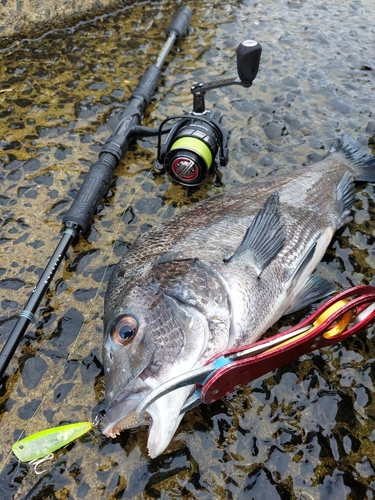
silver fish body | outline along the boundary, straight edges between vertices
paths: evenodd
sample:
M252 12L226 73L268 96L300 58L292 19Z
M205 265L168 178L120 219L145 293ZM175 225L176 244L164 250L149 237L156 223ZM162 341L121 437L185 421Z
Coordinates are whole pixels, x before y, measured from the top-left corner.
M180 412L193 387L184 387L162 397L150 405L143 421L138 421L135 415L138 405L149 392L170 379L205 364L212 356L230 347L250 344L255 341L284 314L301 308L333 292L334 285L312 274L323 255L335 231L350 220L350 211L355 197L354 180L375 181L375 159L358 153L346 140L338 139L335 145L336 151L318 163L294 170L284 175L275 175L220 194L183 211L165 223L152 228L135 242L116 266L109 283L105 303L104 325L105 333L103 354L106 380L106 401L107 413L101 429L105 435L114 437L123 429L150 423L148 449L152 457L159 455L168 445L182 417Z

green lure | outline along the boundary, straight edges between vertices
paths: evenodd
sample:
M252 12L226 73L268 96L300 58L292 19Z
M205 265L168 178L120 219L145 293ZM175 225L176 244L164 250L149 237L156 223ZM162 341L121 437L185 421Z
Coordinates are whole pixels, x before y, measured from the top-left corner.
M46 456L81 436L93 428L93 422L80 422L52 428L41 431L31 435L15 443L12 447L12 451L21 462L29 462Z

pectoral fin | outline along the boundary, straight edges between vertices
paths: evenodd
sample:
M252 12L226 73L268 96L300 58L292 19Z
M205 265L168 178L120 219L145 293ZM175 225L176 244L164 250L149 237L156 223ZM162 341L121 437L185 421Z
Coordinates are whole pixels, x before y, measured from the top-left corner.
M304 270L311 261L313 259L317 246L318 241L321 237L321 233L319 233L314 241L313 241L308 249L296 266L296 267L293 271L289 279L291 281L297 279L302 274Z
M253 220L250 226L247 230L243 239L236 251L230 258L224 261L229 262L240 257L246 252L248 252L255 268L257 269L259 275L276 256L284 244L285 236L279 210L279 196L277 192L271 195Z

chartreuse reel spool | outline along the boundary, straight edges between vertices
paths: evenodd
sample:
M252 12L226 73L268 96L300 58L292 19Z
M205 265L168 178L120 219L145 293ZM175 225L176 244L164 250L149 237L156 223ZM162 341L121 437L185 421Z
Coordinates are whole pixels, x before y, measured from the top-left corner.
M209 90L234 85L240 85L244 87L250 87L258 72L261 53L261 45L257 42L250 39L241 43L237 50L237 62L238 78L223 80L211 83L199 83L190 88L193 95L193 111L181 116L175 116L165 119L160 125L158 135L158 153L155 168L159 171L166 171L177 182L185 186L196 186L204 182L212 169L217 171L217 165L226 166L228 162L228 143L229 133L222 125L222 114L213 112L205 107L204 95ZM168 132L167 138L163 146L161 146L161 135Z

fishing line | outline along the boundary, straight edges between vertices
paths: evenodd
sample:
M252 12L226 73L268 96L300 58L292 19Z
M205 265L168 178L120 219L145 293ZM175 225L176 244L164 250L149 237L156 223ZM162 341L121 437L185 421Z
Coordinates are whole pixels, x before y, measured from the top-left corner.
M122 223L124 216L131 206L131 204L143 185L156 168L152 167L147 174L138 185L121 214L119 218L116 230L114 234L114 241L109 251L107 256L104 256L104 261L106 261L105 268L97 289L95 296L91 299L89 309L85 314L81 326L65 360L63 365L51 383L40 403L31 417L27 421L20 434L15 442L20 441L25 434L27 429L31 423L39 413L45 401L50 395L52 391L56 386L58 380L60 380L69 361L73 360L72 356L75 350L78 341L85 325L88 322L99 295L114 252L114 247L119 236ZM10 451L0 467L0 473L1 473L11 457L13 456L12 452ZM76 395L71 396L76 398ZM66 399L69 400L69 395Z
M128 105L123 112L114 134L108 139L101 150L98 162L92 165L71 208L63 217L64 232L60 242L18 320L1 353L1 375L3 375L8 364L50 284L57 269L77 235L85 232L100 200L108 188L115 168L135 137L158 136L158 151L156 163L144 178L131 197L119 221L115 236L116 242L123 218L136 194L154 169L160 173L165 170L179 184L190 187L197 186L205 181L211 168L215 169L217 156L220 166L226 166L228 162L228 143L229 133L221 124L223 114L206 109L204 97L207 91L232 85L239 85L246 88L250 87L258 72L262 46L254 40L245 40L237 47L237 65L238 77L207 83L199 83L190 88L193 98L193 111L187 114L170 117L163 121L158 129L140 126L144 109L150 102L160 76L162 67L174 43L187 32L192 13L188 7L181 7L172 20L167 30L167 40L160 52L156 63L148 67L133 92ZM33 415L27 422L22 431L18 441L38 413L65 370L75 351L84 325L88 324L100 292L114 252L113 244L108 255L103 275L76 337L62 366L54 378ZM169 134L163 146L161 140L162 134Z

